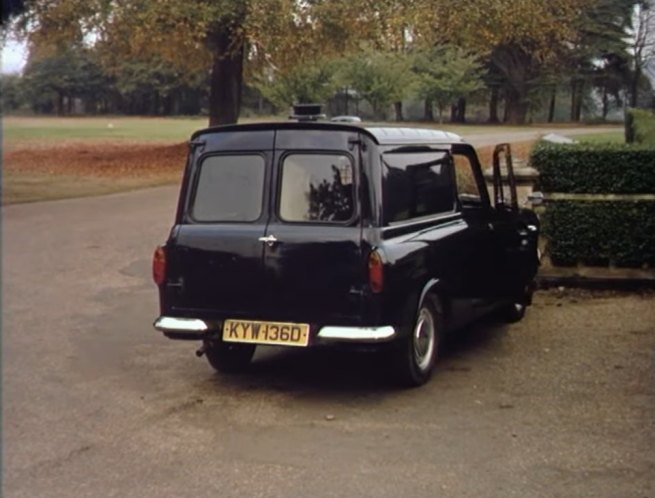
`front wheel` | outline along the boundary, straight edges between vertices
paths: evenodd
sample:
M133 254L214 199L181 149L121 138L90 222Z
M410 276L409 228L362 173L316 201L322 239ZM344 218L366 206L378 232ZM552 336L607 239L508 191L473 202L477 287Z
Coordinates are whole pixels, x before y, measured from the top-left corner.
M256 348L254 344L229 343L221 341L206 341L204 345L204 352L210 365L219 372L226 373L236 373L245 371L250 363Z
M443 328L443 315L439 301L435 297L428 295L420 305L415 317L412 330L408 337L404 338L395 352L396 368L400 381L405 385L412 387L420 386L427 382L430 378L439 354L439 346Z

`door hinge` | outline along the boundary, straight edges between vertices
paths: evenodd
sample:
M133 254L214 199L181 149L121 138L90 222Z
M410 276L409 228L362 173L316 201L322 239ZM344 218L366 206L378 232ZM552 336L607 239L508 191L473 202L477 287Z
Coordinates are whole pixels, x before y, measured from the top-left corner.
M365 142L358 138L349 138L348 140L348 144L349 150L353 150L356 146L360 146L362 151L366 151L366 146Z

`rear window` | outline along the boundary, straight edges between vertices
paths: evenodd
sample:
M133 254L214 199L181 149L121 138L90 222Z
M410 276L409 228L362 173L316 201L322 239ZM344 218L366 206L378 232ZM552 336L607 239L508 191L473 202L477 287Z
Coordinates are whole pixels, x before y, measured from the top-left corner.
M239 222L247 222L257 220L261 214L265 167L264 156L256 155L209 156L200 163L197 184L191 208L191 217L197 221L206 222L228 221Z
M454 212L455 202L452 161L451 157L447 152L430 151L426 152L389 152L382 155L385 172L385 178L383 190L384 202L384 217L387 222L395 222L444 213Z
M280 218L285 221L294 222L345 222L350 220L354 213L354 174L353 165L349 157L345 155L321 154L292 154L285 157L281 166L281 177L279 211Z

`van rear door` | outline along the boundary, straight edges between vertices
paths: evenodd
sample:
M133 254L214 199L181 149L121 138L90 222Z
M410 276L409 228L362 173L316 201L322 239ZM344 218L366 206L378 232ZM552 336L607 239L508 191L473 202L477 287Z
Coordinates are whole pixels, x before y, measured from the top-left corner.
M264 237L268 218L269 185L274 131L247 133L247 143L243 143L245 134L231 133L215 133L201 137L204 149L193 157L186 196L182 200L178 222L167 244L168 276L166 287L172 311L182 314L196 313L206 317L245 316L255 318L263 316L267 302L263 259L264 245L260 239Z
M317 149L287 149L284 145L297 146L303 143L302 135L307 132L300 131L285 138L285 132L278 132L276 143L274 187L271 215L266 234L265 265L271 286L269 297L274 315L286 320L338 325L357 321L361 315L362 296L366 275L361 249L362 227L361 215L358 201L359 153L355 144L357 134L340 132L322 132L323 136L334 134L341 147L337 150Z

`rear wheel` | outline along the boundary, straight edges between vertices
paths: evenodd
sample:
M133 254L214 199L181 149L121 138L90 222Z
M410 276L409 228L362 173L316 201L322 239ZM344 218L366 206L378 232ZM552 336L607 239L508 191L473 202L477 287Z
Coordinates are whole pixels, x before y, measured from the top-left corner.
M226 373L236 373L245 371L249 365L257 347L253 344L229 343L221 341L205 341L205 354L210 365L219 372Z
M419 386L427 382L430 378L439 354L439 346L443 328L443 315L439 301L435 297L428 295L420 305L413 323L413 327L408 337L404 338L395 352L396 358L396 367L399 379L405 386Z
M501 320L507 323L514 323L519 321L525 316L526 308L526 304L519 302L512 302L514 303L507 304L502 307L499 312L499 316Z

